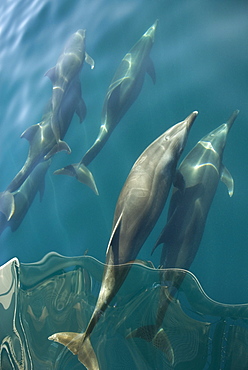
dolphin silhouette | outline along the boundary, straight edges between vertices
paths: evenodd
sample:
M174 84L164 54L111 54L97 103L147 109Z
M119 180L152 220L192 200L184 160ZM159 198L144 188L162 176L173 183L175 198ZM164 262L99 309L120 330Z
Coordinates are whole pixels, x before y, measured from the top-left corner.
M15 206L15 211L11 219L8 221L3 213L0 213L0 235L5 228L9 226L13 232L19 227L21 223L29 209L38 191L40 192L40 200L42 200L45 184L45 176L48 169L51 163L51 159L46 161L39 163L33 170L23 183L18 190L11 194L13 195Z
M94 62L92 58L86 53L85 48L85 36L86 32L84 29L80 29L72 35L69 39L65 47L63 52L60 56L55 67L51 68L46 74L51 80L53 84L52 101L52 115L51 126L55 137L58 144L63 136L59 122L59 117L58 117L63 99L64 96L69 88L71 83L79 74L85 60L90 65L93 70L94 66ZM69 153L70 149L65 142L64 145Z
M81 171L91 162L103 147L118 123L137 98L142 88L146 72L150 75L155 84L155 72L153 64L149 56L150 51L154 42L155 33L158 21L156 21L145 33L140 39L123 58L109 86L105 99L102 112L102 122L98 136L91 148L86 153L79 163L72 164L56 171L55 174L63 174L73 176L80 180Z
M8 220L12 217L15 209L13 193L19 188L29 175L36 165L40 162L48 159L57 152L65 149L62 141L58 143L57 142L51 126L52 114L53 116L51 103L49 103L47 111L43 116L41 122L30 127L22 133L21 137L27 139L30 145L27 158L21 170L17 174L4 192L0 193L0 210ZM81 85L78 77L75 77L71 83L65 95L64 94L60 109L57 115L60 129L62 139L67 132L73 116L76 111L81 121L82 121L84 114L84 105L81 96ZM89 170L85 167L85 182L92 188L94 192L98 193L93 177ZM84 180L82 177L82 183Z
M81 334L77 333L69 333L65 332L53 334L49 339L66 345L73 353L78 355L78 359L89 369L95 370L99 368L98 362L90 341L90 336L95 326L103 313L124 282L131 267L143 244L152 230L165 204L172 182L176 175L176 165L186 143L189 131L198 113L199 112L193 112L183 121L170 128L152 143L147 148L136 161L129 174L118 199L114 216L112 232L108 245L106 255L106 263L103 275L101 287L97 302L95 308L85 332Z
M233 196L234 183L231 175L222 162L223 153L226 144L227 136L239 112L235 111L229 119L228 122L223 124L202 138L188 154L179 166L178 173L182 180L183 187L174 186L168 213L167 223L160 236L153 250L163 242L160 264L162 268L172 268L189 269L197 253L203 234L208 213L220 179L226 184L230 196ZM185 275L183 274L175 274L175 278L170 287L163 286L164 280L163 270L161 270L161 290L155 325L150 325L138 328L129 334L129 337L139 337L151 342L165 353L170 362L174 362L174 354L173 350L170 346L168 338L162 327L164 317L171 300L176 291L180 286Z

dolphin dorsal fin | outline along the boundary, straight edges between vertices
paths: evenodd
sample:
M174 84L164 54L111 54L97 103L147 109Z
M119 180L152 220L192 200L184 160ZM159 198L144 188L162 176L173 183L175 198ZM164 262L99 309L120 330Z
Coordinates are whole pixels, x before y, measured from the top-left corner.
M227 168L223 165L222 164L220 180L227 186L228 192L230 197L232 197L234 190L234 181L230 173Z
M52 83L54 83L56 78L56 74L55 71L56 67L52 67L52 68L48 70L45 74L45 76L49 77L49 79L50 79Z
M150 76L154 84L156 83L156 75L154 65L150 57L148 57L147 68L147 72Z
M37 132L40 128L40 125L38 124L34 124L36 125L33 125L28 128L21 134L21 138L25 138L26 140L31 141Z
M85 62L89 64L91 67L91 69L94 69L94 65L95 65L93 58L91 58L85 51Z

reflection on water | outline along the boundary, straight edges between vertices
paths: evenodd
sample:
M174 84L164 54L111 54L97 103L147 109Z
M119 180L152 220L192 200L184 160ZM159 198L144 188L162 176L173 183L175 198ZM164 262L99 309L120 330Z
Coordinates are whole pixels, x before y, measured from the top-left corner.
M174 269L163 270L165 281L169 284L180 277L184 277L180 290L169 306L163 322L163 329L166 333L174 350L175 359L173 367L168 364L160 344L154 345L139 338L131 338L127 335L137 327L155 323L158 302L161 297L161 291L167 288L159 284L161 270L146 266L140 263L133 266L129 275L124 284L100 320L92 336L92 343L102 369L122 369L126 368L149 369L246 369L248 364L248 304L236 305L221 304L208 297L194 275L186 270ZM83 365L63 346L47 339L53 333L63 331L81 332L85 329L95 305L100 285L104 265L92 257L87 256L77 257L64 257L55 253L49 253L39 263L21 264L16 257L0 268L1 287L0 296L0 329L1 351L0 363L2 369L84 369ZM136 284L132 284L135 278Z

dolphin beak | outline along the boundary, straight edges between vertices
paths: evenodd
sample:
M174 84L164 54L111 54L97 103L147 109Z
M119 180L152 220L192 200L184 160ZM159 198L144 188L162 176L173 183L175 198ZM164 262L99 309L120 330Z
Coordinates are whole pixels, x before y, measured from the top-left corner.
M198 114L198 111L193 111L185 120L185 124L187 125L187 129L190 130L192 125L196 118Z
M227 132L228 130L228 133L231 128L239 113L239 110L235 110L232 114L229 119L226 123L227 127Z
M156 20L154 24L148 29L144 35L145 37L149 37L153 40L151 41L154 42L156 27L157 29L158 20Z

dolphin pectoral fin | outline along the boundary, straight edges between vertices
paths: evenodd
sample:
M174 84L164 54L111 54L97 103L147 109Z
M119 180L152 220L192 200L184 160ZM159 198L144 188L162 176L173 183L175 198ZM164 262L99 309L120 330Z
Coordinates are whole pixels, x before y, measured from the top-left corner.
M20 137L23 138L24 138L29 141L31 141L37 132L39 129L40 131L40 125L38 124L34 124L36 125L33 125L29 127L22 133Z
M86 105L83 99L81 98L78 105L76 109L76 113L78 116L80 120L80 124L81 123L84 121L86 114L87 110Z
M52 156L61 151L66 151L69 155L71 152L71 150L69 146L66 142L59 140L55 146L44 156L44 160L47 160L51 158Z
M230 197L232 197L234 190L234 181L230 173L224 165L222 165L221 173L221 177L220 178L223 183L227 186L228 192Z
M122 211L114 227L111 235L110 238L106 252L106 254L107 256L110 248L111 247L113 251L118 247L119 243L119 237L121 222L123 214L123 211ZM116 251L115 255L118 255L118 251Z
M55 171L54 174L59 175L61 174L66 175L73 177L74 177L80 182L87 185L88 186L94 191L96 195L99 195L95 182L94 178L92 174L88 169L88 168L81 163L77 164L75 164L69 165L61 169Z
M143 326L136 329L130 333L126 336L127 339L133 337L140 338L144 340L153 344L153 345L164 353L170 365L174 365L174 352L170 342L163 328L158 329L156 325L146 325L148 326Z
M48 70L45 74L45 76L49 77L49 78L54 85L54 83L56 78L55 71L56 67L52 67L52 68Z
M78 356L78 360L89 370L99 370L99 366L97 358L93 348L90 341L89 337L85 337L85 335L81 333L66 332L62 332L51 335L48 339L62 344L68 348L73 354Z
M150 57L148 57L147 72L150 76L154 84L156 83L156 75L154 65Z
M8 222L10 220L14 213L15 209L15 203L13 194L8 191L6 191L1 193L0 194L0 212L2 212L5 216Z
M88 63L91 67L91 69L94 69L95 62L94 62L93 58L91 58L85 51L85 62Z

